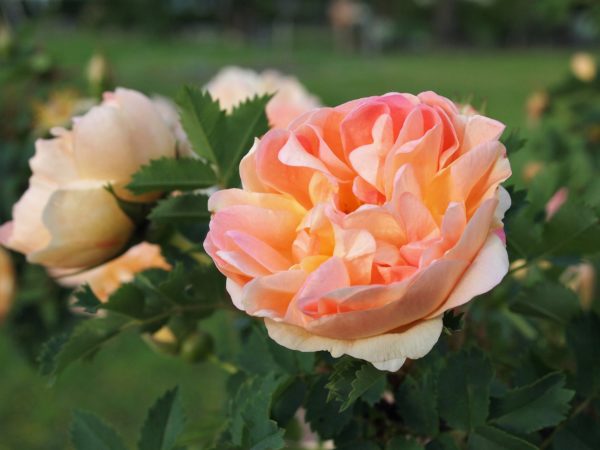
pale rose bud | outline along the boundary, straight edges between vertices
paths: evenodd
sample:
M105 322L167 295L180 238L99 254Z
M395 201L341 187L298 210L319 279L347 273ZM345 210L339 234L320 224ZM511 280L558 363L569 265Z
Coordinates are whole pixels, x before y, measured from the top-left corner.
M549 103L549 97L546 91L536 91L531 94L527 99L526 104L526 110L528 118L532 123L536 123L548 107Z
M15 275L11 257L5 250L0 247L0 323L2 323L6 317L12 304L15 290Z
M65 272L55 270L51 272L60 284L69 287L77 287L87 283L100 301L107 301L111 294L117 290L123 284L132 281L136 274L149 269L159 269L168 270L172 268L163 257L159 246L145 242L143 242L131 248L122 255L104 264L89 270L69 276L65 276Z
M567 200L568 199L569 191L567 187L563 187L556 191L547 203L545 207L546 216L546 220L549 221L558 211Z
M522 177L524 181L528 183L533 180L538 173L543 169L544 165L542 162L534 161L525 164L522 171Z
M72 89L65 89L61 90L53 91L45 102L33 101L34 122L36 130L39 134L47 133L50 129L67 125L74 115L83 113L94 106L95 100L88 98L82 98L78 92Z
M272 129L259 140L241 162L240 173L243 188L218 191L209 198L209 209L213 214L204 248L227 279L227 288L235 306L253 316L264 317L270 337L285 347L303 351L327 350L335 357L345 354L372 362L377 368L395 371L409 358L419 358L428 353L441 335L443 313L466 303L496 286L507 272L509 263L502 235L504 213L510 205L510 195L499 185L512 174L500 137L505 127L501 122L479 115L463 115L453 102L432 92L415 95L394 93L355 100L334 108L320 108L297 119L286 129Z
M107 93L103 102L81 117L75 118L72 130L54 129L55 138L36 141L36 153L29 163L32 171L29 188L13 209L13 221L0 227L0 244L25 254L30 262L58 268L85 268L102 263L119 253L129 239L135 226L121 209L113 196L104 188L111 183L119 195L129 200L140 200L124 188L134 172L152 159L175 156L175 139L162 118L149 99L134 90L118 89L113 93Z
M591 54L584 52L579 52L574 54L571 60L571 70L574 76L581 81L585 82L589 82L595 79L597 72L597 66L595 58Z
M248 69L236 67L225 67L204 87L214 99L218 100L222 109L231 112L233 108L245 100L256 95L275 94L266 106L266 113L271 127L286 128L293 120L305 113L319 106L319 100L308 92L295 77L283 75L276 71L268 70L260 74Z
M561 276L561 281L568 287L577 293L580 299L581 305L584 310L588 310L591 308L594 297L596 285L596 272L594 266L587 262L581 262L583 263L568 267Z

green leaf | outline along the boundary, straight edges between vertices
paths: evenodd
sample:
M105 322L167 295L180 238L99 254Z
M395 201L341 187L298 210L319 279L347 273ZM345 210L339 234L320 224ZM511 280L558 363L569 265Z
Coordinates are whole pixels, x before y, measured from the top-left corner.
M76 411L70 428L70 438L75 450L127 450L121 438L115 430L96 416L90 413L82 411Z
M100 308L122 314L129 317L140 319L144 317L144 306L145 300L143 291L142 291L133 284L129 283L122 285L112 294L107 302L100 305Z
M552 446L553 450L597 450L600 442L600 427L598 427L598 420L592 415L585 415L581 414L567 421L566 426L559 429L553 439Z
M509 134L501 138L501 141L505 146L510 156L524 147L527 141L527 139L521 137L519 130L512 130Z
M446 367L441 371L439 379L444 381L438 387L439 397L438 402L440 415L452 427L467 431L485 423L488 414L490 385L493 377L493 368L487 357L481 351L474 349L464 350L453 355L448 359Z
M284 386L277 394L274 399L272 410L272 416L281 426L285 427L294 416L302 404L307 391L307 387L304 381L297 377L290 376Z
M414 431L418 434L426 436L433 436L437 435L439 427L439 420L437 400L437 381L435 373L431 371L426 371L417 380L411 375L407 375L400 385L396 395L396 400L397 410L407 427Z
M530 443L518 437L494 427L485 425L477 428L470 434L468 444L469 450L535 450L538 448Z
M575 357L577 365L576 379L578 392L584 395L589 396L600 392L600 316L593 312L582 314L571 321L566 330L567 342Z
M37 359L39 367L39 373L44 376L52 375L55 370L56 363L55 358L69 338L69 333L62 333L52 337L42 345L40 353Z
M564 374L552 373L528 385L510 391L503 397L492 400L491 409L491 422L503 428L513 432L527 434L559 423L564 419L570 408L569 403L575 392L564 388L565 382Z
M159 201L156 207L150 213L148 217L151 221L159 223L184 223L189 222L196 223L207 222L210 218L210 213L208 210L208 196L200 194L182 194L184 195L173 196Z
M165 158L160 159L153 160L147 165L142 166L133 176L132 181L126 186L130 191L137 195L152 192L162 192L180 190L184 191L189 190L194 190L213 186L218 182L215 174L211 167L205 162L198 159L186 158L181 159Z
M83 308L84 311L90 313L96 313L98 307L102 304L88 284L84 284L74 292L75 302L73 305L75 307Z
M390 440L387 444L385 448L387 450L424 450L425 448L424 446L416 441L405 436L396 436Z
M354 373L354 378L351 383L351 389L349 394L341 406L340 411L344 411L354 404L360 397L370 405L372 405L378 401L383 393L386 383L385 373L380 371L368 363L364 365Z
M278 427L276 422L270 419L271 406L273 397L281 382L281 378L272 373L265 376L254 376L246 380L239 388L230 405L230 425L228 431L233 445L246 449L261 450L276 450L284 447L285 443L283 439L284 430Z
M214 133L219 124L224 118L225 114L220 108L218 101L212 99L209 93L201 90L192 86L184 86L177 97L177 102L180 107L180 116L182 125L186 133L194 151L201 157L215 164L217 163L217 156L218 150L214 146Z
M186 421L177 387L168 391L156 401L149 411L143 426L138 444L138 450L169 450L175 448L177 440L183 432Z
M543 233L543 241L547 253L553 255L575 255L579 256L593 254L600 251L600 221L597 214L591 207L580 202L570 200L565 203L545 226Z
M455 314L454 310L449 310L444 313L443 319L443 323L444 331L449 334L456 331L460 331L462 328L462 321L464 313Z
M55 345L60 341L56 341L46 347L46 352L43 358L44 362L44 372L49 375L58 375L72 363L81 359L93 356L100 348L106 342L119 333L128 321L126 318L115 315L110 315L104 318L97 318L85 320L80 323L67 338L61 338L62 345ZM51 351L57 352L52 356Z
M544 280L544 282L536 284L533 287L524 289L510 306L510 310L517 313L529 316L551 320L559 324L566 324L570 319L579 309L579 302L575 293L562 285L557 283Z
M335 438L338 434L352 419L352 409L350 408L340 412L341 402L335 398L328 399L328 391L325 386L328 380L326 374L316 378L309 390L305 404L306 410L306 419L313 431L317 432L322 439L330 439Z
M460 448L457 444L451 432L447 432L439 435L433 440L428 443L426 447L427 450L460 450Z
M233 187L239 184L238 166L242 158L251 148L255 137L260 137L269 130L265 107L273 95L263 95L246 100L237 106L231 113L227 115L222 127L217 128L219 132L217 136L218 150L216 154L223 186Z

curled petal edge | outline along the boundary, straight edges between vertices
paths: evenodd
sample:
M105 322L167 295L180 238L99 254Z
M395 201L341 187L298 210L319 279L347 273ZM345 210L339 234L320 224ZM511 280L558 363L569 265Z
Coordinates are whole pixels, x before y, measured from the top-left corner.
M299 327L270 319L265 319L265 323L269 336L279 344L287 348L304 352L321 351L328 351L334 357L339 357L344 354L370 362L378 369L393 372L398 370L404 363L407 358L416 359L425 356L433 347L440 337L443 327L442 316L420 322L401 332L393 332L371 337L353 340L333 339L315 335Z

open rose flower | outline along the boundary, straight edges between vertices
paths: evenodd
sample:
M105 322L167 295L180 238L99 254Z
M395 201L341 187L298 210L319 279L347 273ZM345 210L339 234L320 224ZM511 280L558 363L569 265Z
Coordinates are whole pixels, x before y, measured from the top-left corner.
M30 163L32 171L29 188L13 209L13 221L0 227L0 243L25 254L30 262L58 268L83 268L99 264L118 254L130 238L134 225L119 207L115 199L105 188L109 184L113 185L120 196L129 200L137 200L124 187L140 166L155 158L175 156L175 138L162 118L149 99L135 91L118 88L114 93L105 94L104 101L84 115L74 119L73 130L53 129L54 139L36 141L36 152Z
M295 77L283 75L276 71L269 70L259 74L251 70L237 67L225 67L204 87L213 97L219 101L221 108L229 112L241 102L256 95L275 94L266 107L266 113L271 127L285 128L298 116L319 106L319 101L304 88Z
M334 108L321 108L296 119L287 130L273 129L257 142L239 166L243 189L229 189L213 193L208 204L213 214L204 247L227 278L227 287L235 306L253 316L264 317L269 335L282 346L303 351L327 350L335 357L346 354L369 361L382 370L397 370L407 358L419 358L428 353L441 334L443 312L459 306L497 285L509 269L502 220L511 198L499 184L512 174L504 146L499 141L504 124L477 114L461 114L455 104L431 91L416 96L396 93L356 100Z

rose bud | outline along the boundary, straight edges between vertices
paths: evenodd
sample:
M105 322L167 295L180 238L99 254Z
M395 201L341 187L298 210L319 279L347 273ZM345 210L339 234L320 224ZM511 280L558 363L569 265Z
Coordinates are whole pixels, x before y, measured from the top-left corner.
M25 254L30 262L57 268L84 268L100 264L117 255L128 241L134 229L134 224L120 208L113 195L105 189L108 184L113 185L118 195L130 201L149 199L134 197L125 187L139 167L155 158L175 156L175 138L149 99L134 90L118 89L113 93L106 93L103 102L81 117L75 118L72 130L53 128L54 139L37 139L35 156L29 161L32 172L29 188L13 209L13 221L0 227L0 244Z
M12 304L15 290L15 275L11 257L5 250L0 247L0 323L2 323L6 317Z
M319 106L319 100L308 92L295 77L283 75L276 71L269 70L259 74L251 70L237 67L225 67L204 87L214 99L218 100L222 109L230 112L240 103L256 95L275 94L266 107L266 113L271 127L285 128L298 116Z
M584 52L579 52L574 54L571 60L571 70L574 76L578 79L583 82L590 82L595 79L597 72L597 67L596 62L594 58L591 54Z
M209 207L213 214L204 247L227 280L227 288L235 306L250 315L264 318L270 336L282 346L302 351L328 350L335 358L344 354L369 361L379 369L396 371L407 358L419 358L429 352L441 335L443 312L462 305L495 287L507 273L509 263L503 239L503 217L511 198L500 184L512 174L500 137L505 125L482 115L463 115L453 102L430 91L416 95L394 93L355 100L334 108L319 108L296 119L287 130L273 129L258 140L239 165L243 188L219 191L210 196Z

